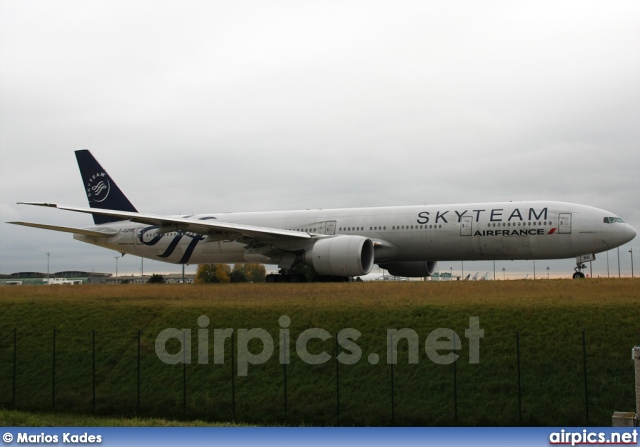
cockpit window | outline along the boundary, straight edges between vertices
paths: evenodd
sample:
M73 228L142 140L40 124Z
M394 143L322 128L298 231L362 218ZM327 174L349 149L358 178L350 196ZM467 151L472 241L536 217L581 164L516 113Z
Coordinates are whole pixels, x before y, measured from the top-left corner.
M604 223L624 223L624 222L621 218L617 217L604 217Z

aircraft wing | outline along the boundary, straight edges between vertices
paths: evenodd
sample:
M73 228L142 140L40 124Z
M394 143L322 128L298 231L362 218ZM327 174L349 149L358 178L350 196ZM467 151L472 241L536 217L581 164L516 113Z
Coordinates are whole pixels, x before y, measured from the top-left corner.
M22 204L49 207L76 212L114 217L129 220L133 222L159 226L160 232L185 231L211 236L226 233L238 236L246 236L263 241L292 240L311 239L311 235L305 232L300 232L281 229L224 222L215 219L199 220L181 217L175 217L132 212L112 210L68 206L50 203L30 202L18 202ZM27 226L35 226L40 225L41 229L49 226L37 224L31 224ZM234 239L230 235L229 239Z
M80 234L89 236L102 237L109 237L118 233L112 230L106 229L99 231L67 227L58 226L27 222L6 222L12 224L31 227L76 234Z

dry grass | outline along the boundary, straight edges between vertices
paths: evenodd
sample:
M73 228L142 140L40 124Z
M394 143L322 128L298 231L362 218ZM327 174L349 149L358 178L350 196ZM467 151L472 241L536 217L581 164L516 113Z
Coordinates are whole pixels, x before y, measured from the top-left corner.
M205 303L223 307L239 308L244 307L285 307L290 306L342 308L361 307L375 308L380 306L392 308L418 304L443 305L480 305L534 308L554 306L601 306L627 304L640 304L640 279L592 279L583 281L565 280L538 280L463 282L417 282L306 284L263 284L149 285L98 285L37 287L31 286L0 288L0 302L76 302L115 305L120 303L142 306L152 305L193 306Z

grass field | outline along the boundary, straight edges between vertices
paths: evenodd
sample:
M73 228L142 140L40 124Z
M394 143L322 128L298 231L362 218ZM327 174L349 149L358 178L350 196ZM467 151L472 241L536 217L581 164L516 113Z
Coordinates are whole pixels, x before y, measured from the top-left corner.
M213 427L247 426L238 424L226 423L214 423L197 420L187 421L152 418L132 417L102 417L90 415L81 415L66 413L38 412L27 412L11 410L0 410L0 427Z
M589 425L610 425L613 411L631 411L635 407L631 348L640 343L640 280L625 279L596 279L580 281L561 280L418 283L161 285L0 287L0 407L12 409L15 403L18 410L129 417L295 425L552 425L586 425L589 412ZM275 354L263 365L249 365L248 377L232 377L230 339L225 341L224 364L213 364L214 329L264 328L275 340ZM355 328L363 334L357 341L363 358L352 366L335 362L335 340L313 340L308 344L309 352L331 354L329 362L310 366L295 355L295 339L305 328L323 328L333 336L343 328ZM165 328L192 329L192 364L166 365L155 354L156 337ZM453 329L462 339L457 363L439 366L428 359L424 348L426 337L437 328ZM387 329L412 328L420 338L419 363L408 364L408 342L400 341L397 365L386 364ZM469 364L469 340L464 336L471 317L478 317L485 336L480 341L480 363ZM286 368L278 362L280 316L290 317L291 362ZM208 316L208 364L198 364L198 316ZM140 398L138 402L138 330L140 334ZM94 378L92 334L95 330L95 411L93 395ZM518 386L517 332L520 346L520 394ZM248 345L253 354L262 350L261 342ZM378 364L368 363L371 352L381 356ZM586 350L586 399L583 348L583 330ZM167 347L174 354L180 346L175 339ZM55 367L52 359L55 328Z

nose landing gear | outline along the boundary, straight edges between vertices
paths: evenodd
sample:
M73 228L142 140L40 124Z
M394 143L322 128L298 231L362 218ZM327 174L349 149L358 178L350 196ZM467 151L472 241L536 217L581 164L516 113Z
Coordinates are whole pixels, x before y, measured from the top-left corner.
M585 262L591 262L595 260L595 254L590 254L586 255L578 256L576 259L577 266L574 268L575 272L573 275L573 279L585 279L585 274L581 271L587 268Z
M572 279L585 279L585 274L580 270L586 269L586 265L583 263L578 263L576 267L574 268L575 272L572 277L574 278Z

